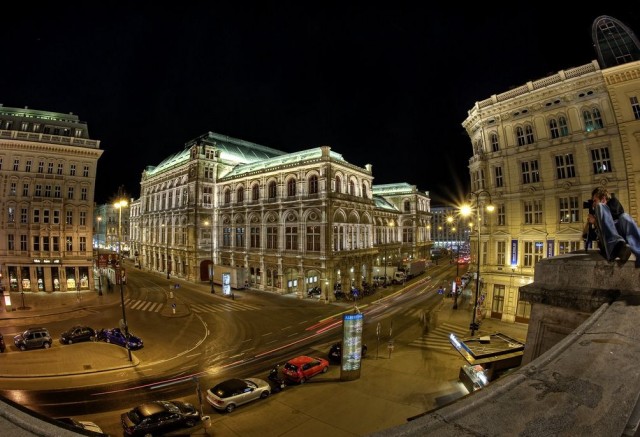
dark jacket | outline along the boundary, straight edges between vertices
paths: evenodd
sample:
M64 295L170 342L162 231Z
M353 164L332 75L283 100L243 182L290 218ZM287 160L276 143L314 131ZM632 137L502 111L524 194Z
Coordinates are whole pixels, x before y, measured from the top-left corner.
M612 195L610 199L607 201L607 205L609 208L611 212L612 216L614 220L618 220L620 216L620 215L624 213L624 209L622 205L617 198L613 195Z

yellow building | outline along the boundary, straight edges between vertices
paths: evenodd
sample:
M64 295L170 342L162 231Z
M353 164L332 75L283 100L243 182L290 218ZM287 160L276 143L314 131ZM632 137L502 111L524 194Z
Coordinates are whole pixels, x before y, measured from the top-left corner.
M100 142L89 138L87 125L75 115L28 109L11 108L0 105L0 169L2 173L0 208L3 212L0 218L0 263L3 289L15 292L59 292L93 290L92 238L94 193L97 163L103 151L99 149Z
M582 203L591 198L591 191L597 186L605 186L620 199L627 211L638 219L639 193L640 151L638 142L640 130L640 62L636 61L601 70L597 60L526 84L476 103L463 124L471 140L474 152L469 164L473 192L482 194L482 201L488 201L489 195L496 210L492 214L484 213L479 232L481 244L479 252L477 228L472 233L472 261L476 267L480 253L482 315L509 321L528 322L530 305L519 299L518 288L532 281L535 264L542 258L585 249L582 232L588 214Z

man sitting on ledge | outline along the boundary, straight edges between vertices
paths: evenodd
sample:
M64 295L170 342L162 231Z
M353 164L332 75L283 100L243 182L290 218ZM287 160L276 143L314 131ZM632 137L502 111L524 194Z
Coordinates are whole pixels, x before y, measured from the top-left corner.
M615 196L611 196L606 188L602 187L597 187L592 192L592 199L595 218L589 215L589 221L596 223L599 236L599 241L603 248L603 254L608 261L613 261L617 258L623 263L627 261L632 252L636 257L635 267L640 267L640 230L631 216L625 212L621 204Z

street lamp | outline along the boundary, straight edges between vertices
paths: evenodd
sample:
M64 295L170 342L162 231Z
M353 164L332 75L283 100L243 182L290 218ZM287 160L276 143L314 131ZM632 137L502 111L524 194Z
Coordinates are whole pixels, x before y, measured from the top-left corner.
M456 256L455 260L456 264L456 286L458 286L459 270L459 241L457 241L456 246ZM454 299L453 309L458 309L458 298L459 290L456 288L455 292L453 293ZM446 218L447 223L451 224L454 222L454 218L451 215ZM455 236L456 227L452 227L451 230ZM453 238L452 241L453 243Z
M97 216L98 227L97 238L97 262L99 282L99 296L103 296L102 289L101 277L102 275L102 270L100 266L100 233L102 217L101 216Z
M492 203L490 193L484 189L479 191L470 193L470 197L475 197L475 206L477 218L478 246L477 251L477 274L476 281L475 298L472 317L472 321L470 325L471 335L472 337L478 329L479 325L476 321L476 316L477 312L479 295L480 273L481 243L481 227L480 202L483 195L488 196L488 203L485 209L489 212L491 212L495 209ZM472 207L468 204L462 206L460 211L461 215L466 216L470 215Z
M213 257L214 253L213 234L213 220L211 223L210 246L211 263L209 267L209 276L211 288L210 292L212 293L210 294L215 294L214 285L214 266ZM209 226L209 221L204 221L205 226Z
M125 308L124 297L124 293L122 271L123 266L121 248L121 237L122 239L121 230L121 223L122 209L128 205L128 203L124 198L114 203L114 207L119 210L118 231L118 248L119 268L116 273L119 275L120 287L121 300L122 312L122 324L124 325L125 337L128 341L129 337L128 324L127 324ZM129 361L132 362L132 356L130 348L127 347Z

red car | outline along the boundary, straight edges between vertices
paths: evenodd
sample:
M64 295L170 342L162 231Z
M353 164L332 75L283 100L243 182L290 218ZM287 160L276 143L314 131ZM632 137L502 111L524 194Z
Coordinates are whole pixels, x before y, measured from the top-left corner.
M303 383L310 378L320 373L325 373L328 371L329 363L326 359L307 356L299 356L288 361L283 365L282 373L287 380L298 383Z

